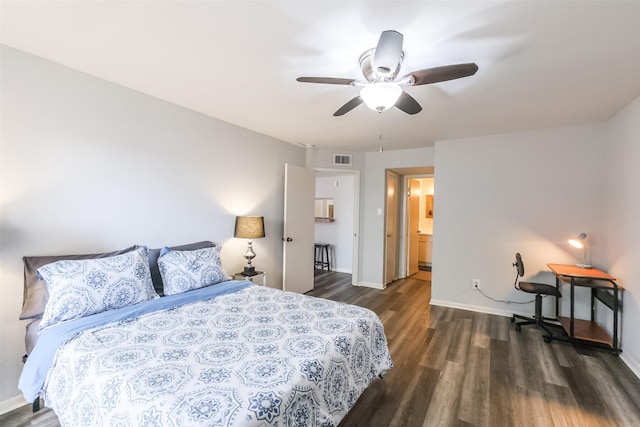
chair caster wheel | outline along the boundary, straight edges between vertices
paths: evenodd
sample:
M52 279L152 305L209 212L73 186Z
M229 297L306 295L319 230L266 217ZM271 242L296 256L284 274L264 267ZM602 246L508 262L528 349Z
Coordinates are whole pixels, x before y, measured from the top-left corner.
M516 323L515 329L517 332L521 332L521 326L517 324Z
M516 321L515 317L511 317L513 318L510 318L511 323L514 323Z
M546 337L543 337L545 343L551 343L551 339L550 338L545 336Z

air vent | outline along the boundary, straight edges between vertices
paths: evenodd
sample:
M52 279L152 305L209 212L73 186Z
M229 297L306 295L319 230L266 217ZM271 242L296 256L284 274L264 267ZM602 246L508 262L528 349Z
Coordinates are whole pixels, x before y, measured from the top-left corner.
M352 155L344 154L334 154L333 160L333 164L336 165L352 166Z

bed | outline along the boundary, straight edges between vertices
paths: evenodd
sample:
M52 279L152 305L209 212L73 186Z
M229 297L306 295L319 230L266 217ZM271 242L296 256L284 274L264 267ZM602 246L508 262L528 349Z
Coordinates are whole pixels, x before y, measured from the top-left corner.
M37 343L29 353L19 385L28 401L42 394L46 405L54 410L63 426L132 426L136 425L179 426L336 426L372 381L383 376L392 365L382 324L376 314L365 308L259 286L247 281L228 280L219 263L219 250L209 242L205 248L168 249L158 255L161 286L151 279L155 255L142 246L115 256L72 261L60 260L37 267L51 293L45 307L58 307L53 316L45 309L41 316ZM56 298L56 279L51 273L63 271L63 277L82 277L85 283L93 273L121 267L123 263L114 261L118 257L138 258L130 266L133 274L139 274L143 297L137 296L119 280L115 281L118 292L103 289L105 305L134 301L86 315L66 319L75 307L87 308L75 300ZM162 262L167 253L174 257L173 265ZM184 279L200 267L195 280ZM88 281L95 289L96 277ZM25 259L25 284L27 280L27 263Z

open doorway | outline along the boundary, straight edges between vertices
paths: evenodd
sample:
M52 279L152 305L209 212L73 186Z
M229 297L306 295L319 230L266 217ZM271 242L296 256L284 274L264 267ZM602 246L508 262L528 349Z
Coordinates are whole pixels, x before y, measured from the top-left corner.
M326 169L316 169L316 186L315 190L316 206L316 216L314 236L315 243L321 245L320 252L321 262L316 264L314 272L315 280L321 280L324 273L340 273L342 278L346 273L351 276L349 282L354 285L358 282L358 238L359 216L359 171L350 171Z
M390 176L397 175L396 194L403 196L389 199L389 185L386 186L386 197L387 205L385 211L385 270L384 279L386 284L395 279L407 277L418 274L422 280L430 280L430 271L432 267L432 253L434 202L434 167L415 167L411 168L396 168L387 170L387 185ZM390 233L389 230L399 230L395 233Z
M409 203L407 205L407 276L414 276L423 280L431 280L432 259L433 226L434 204L434 179L432 175L424 177L407 176L407 185L410 189Z
M403 176L407 196L404 208L404 223L403 227L405 239L404 273L401 277L413 277L431 281L433 226L434 202L434 180L433 175L407 175Z

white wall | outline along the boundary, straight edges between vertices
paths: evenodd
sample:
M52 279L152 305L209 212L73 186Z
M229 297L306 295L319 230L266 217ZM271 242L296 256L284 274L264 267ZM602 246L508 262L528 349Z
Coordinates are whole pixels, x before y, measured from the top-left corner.
M315 222L315 241L331 244L332 250L331 268L335 271L352 274L353 260L354 205L354 183L355 179L353 175L339 175L335 176L316 177L316 198L329 198L334 200L334 222Z
M604 177L607 182L604 201L605 213L604 219L606 264L611 274L618 278L620 283L625 287L622 326L623 359L640 377L640 332L638 328L640 324L640 188L638 184L640 180L640 96L611 120L609 137L606 141L607 163L603 169Z
M22 367L20 359L24 352L23 333L26 322L18 320L22 301L22 256L107 251L138 243L156 247L207 239L223 245L222 258L228 273L239 271L245 260L241 257L247 242L232 238L235 214L264 215L267 238L254 241L257 268L268 271L269 286L280 287L282 280L282 250L284 162L304 165L305 153L303 149L153 98L3 46L1 76L2 97L0 181L0 287L0 412L21 402L16 384Z
M636 326L640 323L640 305L638 295L640 288L640 195L638 191L640 150L640 97L605 124L573 127L452 141L437 142L435 152L435 189L437 204L434 217L434 264L431 303L508 315L513 312L533 313L533 304L519 306L493 302L470 288L471 278L481 278L483 291L494 298L521 301L531 299L512 288L515 272L511 265L516 251L521 252L525 261L527 279L553 284L555 279L546 267L547 263L582 263L582 252L567 245L567 239L583 231L588 234L589 262L615 276L625 288L622 316L622 359L640 376L640 334ZM577 288L576 299L578 317L588 318L588 290ZM598 319L610 331L612 326L610 311L602 310ZM569 298L562 298L561 311L567 314ZM552 304L546 303L546 313L553 314Z
M434 148L424 148L420 149L365 153L365 168L362 187L364 191L361 198L360 223L360 248L359 259L361 284L374 287L382 288L384 284L383 270L384 264L385 219L384 212L386 195L385 173L386 169L434 166ZM382 210L382 215L378 215L378 210Z
M569 246L566 240L582 232L587 232L592 264L605 269L603 219L604 174L600 173L605 149L601 126L594 125L436 143L435 193L437 202L434 219L432 303L472 308L476 307L483 311L505 314L513 312L533 313L533 304L518 306L491 301L471 288L471 278L480 278L483 291L493 298L520 301L531 300L530 296L513 289L515 271L512 265L516 251L521 253L525 263L525 278L554 285L554 278L547 267L546 263L574 263L581 260L582 252ZM577 314L586 316L586 306ZM562 298L563 309L569 298Z

